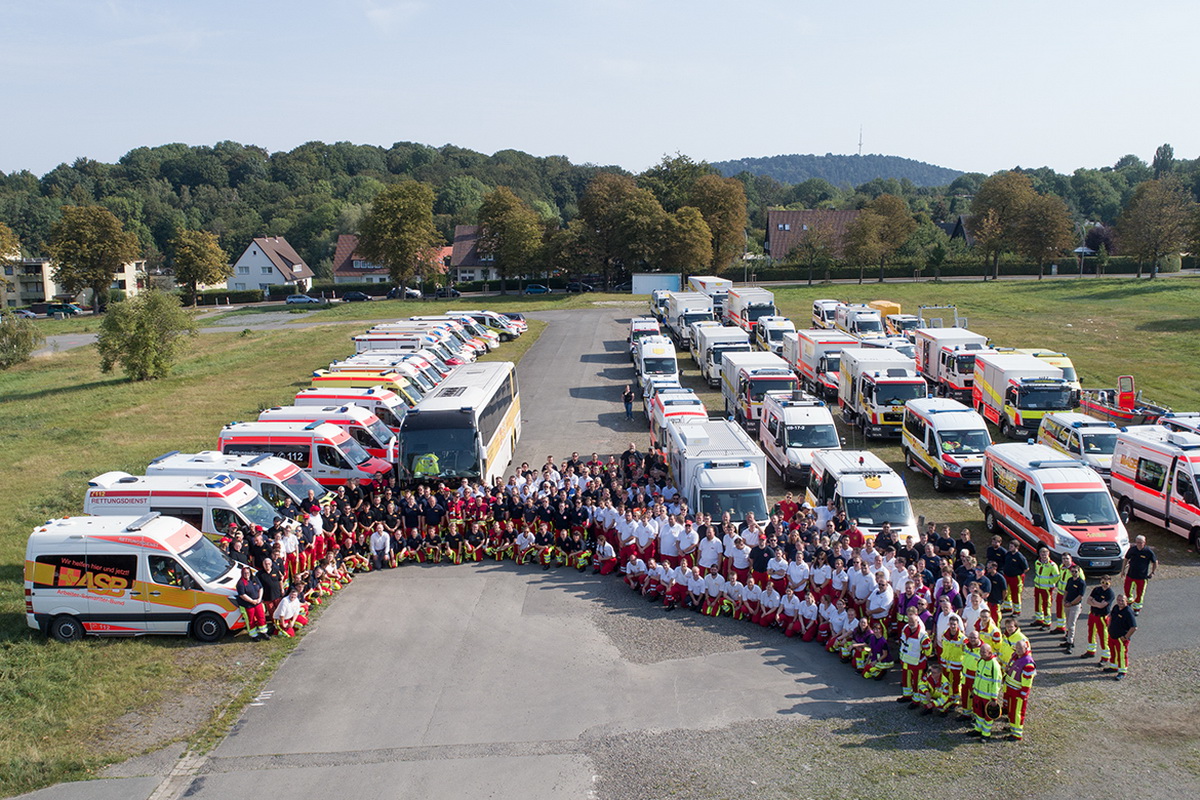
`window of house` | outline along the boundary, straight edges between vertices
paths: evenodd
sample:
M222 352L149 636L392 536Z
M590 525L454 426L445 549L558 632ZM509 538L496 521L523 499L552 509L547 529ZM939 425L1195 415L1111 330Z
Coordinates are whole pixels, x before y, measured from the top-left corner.
M260 283L259 285L259 289L263 291L269 291L270 287L270 284L266 283Z
M246 283L238 282L234 284L234 290L246 290Z
M262 266L261 269L262 274L267 275L271 274L275 270L270 266Z
M250 266L238 266L238 274L245 275L250 273Z

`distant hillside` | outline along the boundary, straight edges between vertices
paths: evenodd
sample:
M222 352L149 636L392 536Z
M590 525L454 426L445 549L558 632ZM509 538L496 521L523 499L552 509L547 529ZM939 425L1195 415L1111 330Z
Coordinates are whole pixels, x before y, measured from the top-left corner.
M744 171L759 175L769 176L785 184L796 184L812 178L821 178L836 186L856 186L878 178L908 179L918 186L946 186L963 172L900 157L879 155L835 155L793 154L754 158L748 158L712 163L724 176L732 176Z

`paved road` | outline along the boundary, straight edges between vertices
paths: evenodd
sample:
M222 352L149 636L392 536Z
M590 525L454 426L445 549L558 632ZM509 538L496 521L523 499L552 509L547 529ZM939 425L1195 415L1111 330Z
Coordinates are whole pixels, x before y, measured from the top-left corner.
M864 682L821 650L727 620L704 620L684 611L669 615L635 598L619 583L563 570L545 571L491 563L477 566L406 566L401 571L361 576L325 613L223 742L206 759L177 768L175 779L124 778L54 787L32 795L39 798L177 797L344 796L583 798L591 795L599 771L597 749L614 740L671 731L686 751L690 732L722 730L741 720L795 720L837 714L894 693L892 683ZM551 324L520 364L525 428L517 459L539 465L549 453L561 458L572 450L616 452L631 439L646 444L644 424L624 422L618 391L632 374L624 348L623 322L630 312L612 308L538 314ZM1178 580L1152 583L1150 612L1136 643L1135 657L1167 652L1200 640L1200 620L1192 612L1200 594L1194 584ZM1034 633L1042 681L1052 685L1096 669L1060 655L1047 634Z

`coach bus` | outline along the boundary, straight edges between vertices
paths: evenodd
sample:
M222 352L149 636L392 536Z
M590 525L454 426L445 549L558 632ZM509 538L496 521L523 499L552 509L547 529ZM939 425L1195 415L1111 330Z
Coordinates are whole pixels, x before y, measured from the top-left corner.
M399 448L399 469L401 478L419 481L426 480L470 478L489 482L503 474L511 459L520 434L520 400L515 365L511 362L486 362L460 366L407 414L401 424Z

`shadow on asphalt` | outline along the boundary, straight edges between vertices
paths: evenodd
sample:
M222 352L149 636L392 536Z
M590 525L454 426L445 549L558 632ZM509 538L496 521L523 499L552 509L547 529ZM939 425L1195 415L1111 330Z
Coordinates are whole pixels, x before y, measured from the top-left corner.
M620 350L616 350L600 354L596 353L592 354L585 354L580 357L581 363L628 364L628 359L627 354L623 348Z
M618 408L622 407L621 403L624 386L587 386L585 387L574 387L569 390L569 395L574 399L605 400L612 401Z

